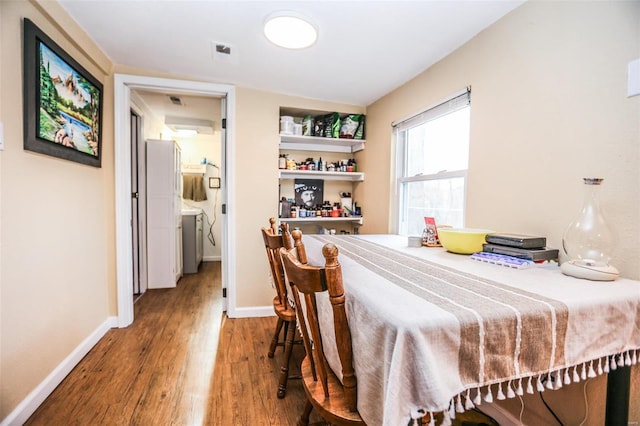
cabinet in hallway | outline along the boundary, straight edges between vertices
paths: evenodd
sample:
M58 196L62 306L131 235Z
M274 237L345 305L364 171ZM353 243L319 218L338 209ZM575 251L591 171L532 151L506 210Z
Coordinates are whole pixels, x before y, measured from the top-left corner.
M148 288L162 288L175 287L178 280L182 275L182 232L181 209L181 176L180 172L181 154L180 149L176 142L171 140L146 140L147 176L147 224Z

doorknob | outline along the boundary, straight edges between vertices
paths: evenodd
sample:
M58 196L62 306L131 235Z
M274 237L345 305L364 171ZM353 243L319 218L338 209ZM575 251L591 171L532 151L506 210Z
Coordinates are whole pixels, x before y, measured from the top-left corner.
M134 192L131 194L132 198L138 199L139 197L139 192Z

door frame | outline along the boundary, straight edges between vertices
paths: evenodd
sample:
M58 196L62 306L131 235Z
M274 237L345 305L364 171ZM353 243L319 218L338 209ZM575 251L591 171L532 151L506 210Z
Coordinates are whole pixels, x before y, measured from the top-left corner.
M229 207L235 205L235 184L234 180L235 160L235 87L230 85L181 80L122 74L114 74L114 156L116 255L117 304L118 310L117 319L118 327L128 327L134 320L133 301L131 211L131 177L130 172L131 162L130 129L131 90L139 89L144 90L176 92L198 95L210 95L225 98L223 116L226 116L226 129L222 143L224 147L222 161L226 179L222 183L222 201L226 208L226 214L222 215L223 238L221 251L222 259L222 286L227 289L227 311L230 316L235 317L236 301L234 241L236 232L234 209Z

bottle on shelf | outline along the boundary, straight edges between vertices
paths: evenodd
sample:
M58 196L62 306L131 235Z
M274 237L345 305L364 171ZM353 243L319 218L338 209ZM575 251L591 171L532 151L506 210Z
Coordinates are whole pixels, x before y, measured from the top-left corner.
M280 202L279 205L279 217L282 218L286 218L290 217L291 203L285 198L287 197L282 197Z

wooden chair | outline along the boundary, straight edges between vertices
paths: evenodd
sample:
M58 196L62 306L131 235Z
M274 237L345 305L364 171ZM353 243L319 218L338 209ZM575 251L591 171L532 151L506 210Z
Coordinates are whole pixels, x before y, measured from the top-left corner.
M304 411L298 423L299 426L308 425L310 413L314 408L327 421L335 425L364 425L356 406L357 397L356 378L352 362L351 336L345 311L345 296L343 287L341 267L338 261L338 248L332 244L326 244L322 250L325 261L324 267L306 265L306 253L301 241L302 233L296 230L292 233L295 243L296 250L281 249L283 266L294 297L296 313L307 353L301 365L302 378L307 400ZM337 348L340 359L343 379L342 384L327 363L320 333L321 326L317 316L316 293L327 292L332 306Z
M278 234L276 226L276 218L269 218L270 228L262 228L262 234L273 280L276 291L276 295L273 300L273 307L277 317L276 328L269 348L268 357L273 359L277 345L283 347L283 359L280 370L277 394L278 398L284 398L287 384L289 378L301 378L297 376L289 376L289 366L293 344L300 343L295 341L296 325L296 319L295 312L288 300L281 260L279 253L280 248L292 249L291 238L286 222L281 225L282 234ZM282 340L279 339L282 333Z

